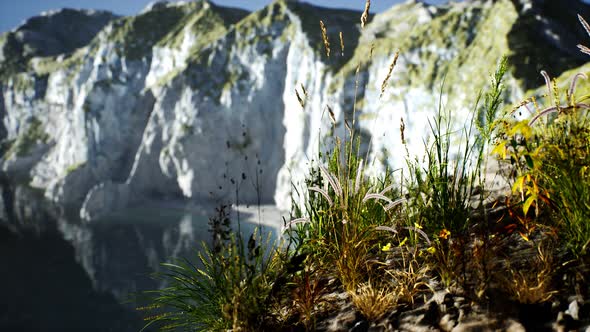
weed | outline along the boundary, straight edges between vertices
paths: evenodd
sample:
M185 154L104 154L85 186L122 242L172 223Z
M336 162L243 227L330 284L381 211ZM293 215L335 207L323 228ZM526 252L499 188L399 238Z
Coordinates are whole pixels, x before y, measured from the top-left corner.
M484 182L482 167L485 163L487 147L491 141L494 128L494 120L501 103L502 79L507 69L505 60L503 58L493 77L490 91L484 95L484 103L480 118L474 116L466 126L458 132L453 131L451 127L453 120L450 112L445 112L440 101L438 111L433 120L429 122L434 142L427 147L426 164L423 168L417 160L408 156L407 161L410 175L407 181L411 207L416 213L417 220L413 222L424 226L429 234L438 234L441 230L445 229L457 235L464 233L469 225L472 211L471 200L476 185L483 186ZM479 97L474 108L474 114L478 114ZM479 131L479 136L475 138L474 131L474 125ZM458 148L452 150L453 145Z
M546 247L539 245L536 249L536 254L532 260L529 260L524 268L515 268L508 266L508 277L501 278L504 287L514 299L520 303L527 304L543 303L549 301L557 292L553 287L553 278L556 266L550 250Z
M295 288L292 293L293 303L293 307L297 312L299 316L299 320L304 326L307 332L315 330L315 314L320 310L323 303L321 296L326 292L325 281L321 278L321 274L316 271L310 266L306 266L302 271L294 276L292 282Z
M200 268L185 258L175 262L162 264L166 271L158 276L170 285L162 289L150 292L154 297L153 302L163 313L147 318L149 326L155 323L163 324L161 330L184 329L204 329L214 331L223 331L231 328L235 331L252 330L261 325L273 282L275 280L279 262L275 257L276 252L270 244L270 238L265 239L255 231L246 243L234 233L230 233L222 226L227 224L226 205L217 209L217 218L212 219L211 224L219 226L221 237L215 237L216 245L213 249L204 244L201 252L197 255Z
M390 267L386 270L386 274L392 278L395 294L399 302L413 304L417 296L433 290L429 283L430 277L429 273L430 267L422 261L418 260L418 254L416 249L412 249L405 251L405 249L400 251L402 257L400 266Z
M392 309L394 308L397 303L397 298L396 293L391 286L376 287L369 281L359 285L355 291L350 292L352 302L365 318L370 321L376 321L381 318Z
M583 103L575 97L576 80L583 77L575 74L569 89L565 94L566 104L560 104L560 91L544 72L548 89L549 103L556 104L537 111L533 119L505 124L504 137L494 151L504 157L508 157L518 173L512 189L514 193L519 195L524 216L534 207L534 215L539 215L544 204L554 212L554 223L560 230L566 245L572 254L579 257L586 254L590 236L590 227L587 222L590 217L590 178L587 170L590 163L590 130L588 126L590 120L588 112L578 112Z

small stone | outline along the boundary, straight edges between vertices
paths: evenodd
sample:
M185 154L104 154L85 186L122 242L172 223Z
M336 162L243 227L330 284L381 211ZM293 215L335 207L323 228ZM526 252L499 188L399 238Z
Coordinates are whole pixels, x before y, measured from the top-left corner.
M452 299L452 295L445 290L441 290L443 291L438 291L433 294L431 300L431 301L435 301L438 304L443 304L450 296Z
M460 323L452 329L452 332L466 332L485 331L489 331L493 329L490 327L497 323L493 320L487 321L488 322L481 320L483 321L474 321L462 323Z
M558 315L558 317L556 325L557 325L556 330L561 331L567 331L578 330L580 324L569 314L560 312Z
M570 303L566 312L568 314L575 320L579 320L579 305L577 300L575 300Z
M366 320L363 320L359 321L348 331L353 332L367 332L369 328L369 324Z
M557 317L555 321L552 325L553 329L553 331L558 332L564 332L565 330L565 328L563 326L564 313L565 312L562 311L558 312Z
M457 297L454 299L454 303L455 307L460 308L462 304L463 305L466 302L464 297Z
M461 309L459 309L459 313L458 318L457 317L458 322L462 322L465 318L466 314L465 315L465 310Z
M455 321L452 319L450 314L447 314L443 316L439 322L439 327L444 331L450 331L457 325Z
M564 316L564 312L563 311L559 311L557 315L557 317L556 322L559 323L562 319L563 321Z
M505 331L508 332L526 332L526 330L524 326L520 323L514 320L508 320L506 323L506 327Z

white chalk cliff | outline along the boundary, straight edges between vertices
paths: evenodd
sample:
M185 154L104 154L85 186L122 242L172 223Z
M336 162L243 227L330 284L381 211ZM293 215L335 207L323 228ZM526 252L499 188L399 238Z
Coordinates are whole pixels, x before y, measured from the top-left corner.
M555 76L586 63L576 52L575 44L584 41L584 34L575 21L575 13L589 11L581 2L572 1L567 11L549 1L474 0L435 7L416 1L407 1L373 17L363 31L360 27L360 12L319 8L301 2L281 0L253 13L217 6L206 1L155 3L136 16L119 18L109 13L65 10L45 13L0 37L0 127L2 172L8 179L40 190L49 202L77 211L84 221L93 221L118 209L138 205L147 200L170 198L195 202L234 197L238 186L240 203L270 202L288 210L291 186L304 178L308 164L330 133L331 122L325 107L329 105L334 111L339 127L352 116L356 99L356 123L363 137L372 139L371 156L394 168L404 164L400 136L400 119L405 120L407 141L412 152L422 151L429 118L437 112L439 97L447 109L452 109L459 125L471 115L478 92L487 86L489 75L502 55L509 56L506 100L516 101L543 82L537 72L544 68ZM381 85L395 52L400 51L398 63L381 98ZM326 22L331 46L330 58L325 55L318 20ZM296 90L305 100L305 109L297 101ZM339 32L344 35L344 52L340 50ZM358 65L358 90L354 87ZM68 38L76 30L76 40Z

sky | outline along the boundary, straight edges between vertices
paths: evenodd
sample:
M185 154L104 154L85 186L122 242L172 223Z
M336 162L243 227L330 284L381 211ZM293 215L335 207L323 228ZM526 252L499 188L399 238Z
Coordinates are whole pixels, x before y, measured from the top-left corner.
M63 8L72 8L99 9L108 10L120 15L132 15L137 13L147 5L154 1L150 0L40 0L0 0L0 33L8 31L16 27L26 19L47 10ZM350 8L360 10L364 9L365 0L304 0L307 2L326 7ZM271 0L213 0L211 1L219 5L244 8L253 11L261 8L271 2ZM371 5L372 12L377 12L382 11L404 0L372 0ZM440 0L432 0L428 3L441 3L446 1Z

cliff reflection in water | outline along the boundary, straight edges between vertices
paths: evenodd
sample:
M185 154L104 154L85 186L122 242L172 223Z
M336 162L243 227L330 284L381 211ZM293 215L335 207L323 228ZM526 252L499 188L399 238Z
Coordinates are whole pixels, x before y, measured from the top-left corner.
M135 308L144 304L137 295L143 291L163 286L151 276L162 263L173 257L193 258L202 241L209 241L208 220L215 212L214 206L192 206L179 202L156 203L130 208L91 223L85 223L74 217L62 216L32 190L20 187L13 196L13 202L5 202L0 225L0 259L2 266L0 277L0 331L7 331L138 331L143 325L140 315ZM262 206L259 219L257 207L239 207L242 233L249 234L259 223L264 230L272 232L275 237L282 223L280 213L273 206ZM230 215L232 219L232 225L236 226L237 210L232 208Z

